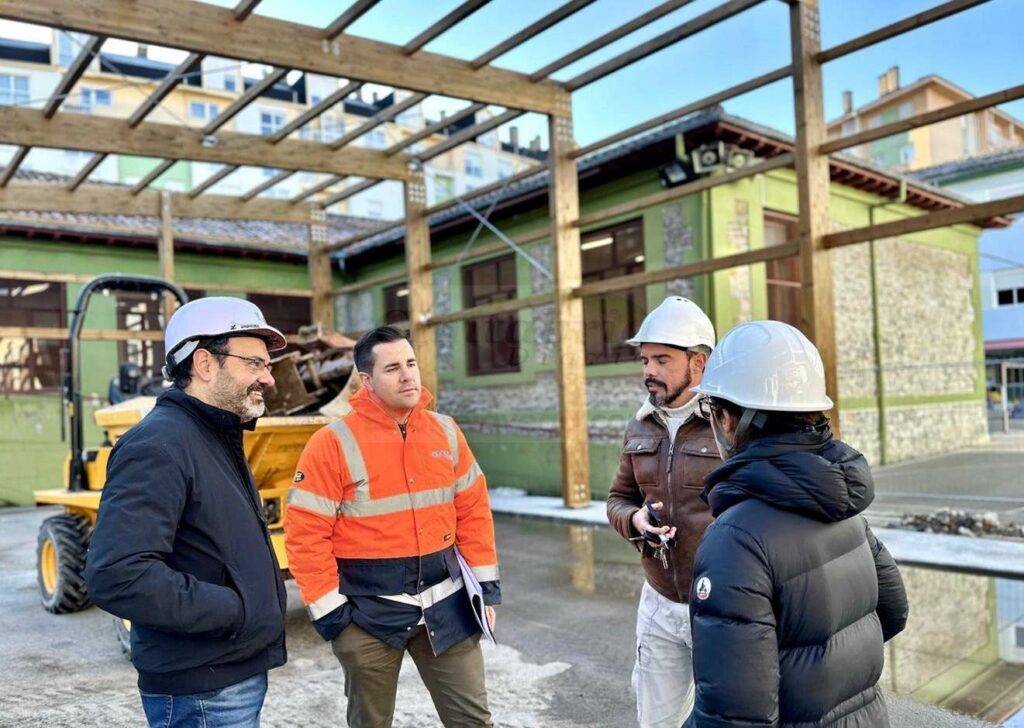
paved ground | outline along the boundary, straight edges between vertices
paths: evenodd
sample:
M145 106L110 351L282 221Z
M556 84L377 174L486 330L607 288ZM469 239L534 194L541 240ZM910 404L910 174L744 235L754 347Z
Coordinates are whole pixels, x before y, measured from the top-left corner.
M633 651L633 623L640 580L633 550L607 529L501 517L497 523L506 603L500 608L498 634L501 646L486 651L490 698L497 723L507 728L621 727L635 725L629 682ZM0 726L139 726L143 718L134 687L134 671L121 655L114 638L111 617L94 608L73 615L53 616L38 606L35 578L35 533L48 510L10 509L0 512L0 632L3 636L5 667L0 673ZM340 672L329 650L310 629L293 584L289 588L288 637L290 662L272 673L264 726L340 726L345 722ZM437 726L425 692L412 671L403 673L395 726L425 728ZM900 727L963 728L984 724L890 697L892 724Z
M909 512L928 512L945 507L982 512L995 511L1003 521L1020 523L1024 521L1024 429L1007 433L993 433L991 444L982 447L873 469L876 486L876 499L871 511L876 513L895 514Z

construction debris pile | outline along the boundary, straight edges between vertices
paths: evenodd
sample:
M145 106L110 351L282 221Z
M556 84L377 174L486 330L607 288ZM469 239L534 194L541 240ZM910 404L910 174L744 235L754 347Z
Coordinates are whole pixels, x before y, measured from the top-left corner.
M320 414L330 416L342 416L351 410L347 400L359 389L359 381L355 371L353 356L355 341L335 332L325 332L316 326L300 328L298 347L272 360L271 369L276 384L265 394L268 416L286 416L306 414Z
M965 511L945 508L929 514L906 514L897 524L891 524L895 527L931 533L972 536L1024 538L1024 526L1013 523L1001 524L998 515L992 512L978 514Z

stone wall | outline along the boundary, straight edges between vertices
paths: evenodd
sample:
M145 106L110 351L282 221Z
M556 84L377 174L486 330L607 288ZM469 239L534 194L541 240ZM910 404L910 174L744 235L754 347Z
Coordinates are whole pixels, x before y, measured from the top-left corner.
M335 297L335 315L336 327L345 332L361 332L374 328L377 320L374 311L372 289L366 289L348 294L342 294Z
M979 445L988 442L987 422L984 402L980 399L974 402L927 404L915 406L888 407L886 411L888 438L888 455L891 463L941 453L948 453L962 448Z
M664 246L664 254L665 268L683 264L688 254L692 252L695 245L692 226L685 223L682 204L667 205L662 208L662 215ZM679 278L668 281L667 286L667 296L682 296L692 300L696 297L693 278Z
M454 346L454 332L452 324L442 324L435 327L436 364L438 372L452 371L455 367ZM450 268L444 268L434 271L432 275L433 293L433 305L434 313L438 315L446 314L452 311L451 277L454 269Z

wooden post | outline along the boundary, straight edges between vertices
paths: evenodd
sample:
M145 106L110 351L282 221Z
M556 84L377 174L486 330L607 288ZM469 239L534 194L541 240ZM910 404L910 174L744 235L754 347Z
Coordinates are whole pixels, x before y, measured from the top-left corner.
M160 277L172 284L175 280L175 268L172 205L171 193L163 190L160 195L160 236L158 242L158 257ZM161 295L161 309L164 325L166 326L178 305L176 299L168 292Z
M825 139L821 64L815 59L820 49L819 0L798 0L791 5L790 9L796 137L796 165L799 203L799 227L802 294L801 311L802 329L818 348L824 364L827 392L836 404L831 414L833 431L839 435L839 401L834 324L833 284L830 253L824 246L824 237L829 233L829 176L828 157L819 151Z
M426 189L423 172L416 170L404 184L405 220L405 248L409 293L409 313L410 335L415 348L418 366L420 370L422 384L437 398L436 337L434 328L425 323L433 308L432 275L428 266L431 258L429 218L426 212Z
M331 261L329 253L325 248L328 242L325 210L315 205L310 205L309 242L310 246L308 260L312 295L310 315L312 323L318 325L323 332L334 329L333 299L331 293L332 287Z
M557 343L557 382L561 431L562 493L566 507L582 507L590 504L590 495L583 311L583 299L573 296L573 290L581 285L581 258L579 229L574 226L579 217L579 197L577 171L571 155L574 149L570 94L564 91L559 97L565 116L549 116L550 162L550 180L549 197L555 281L555 312Z

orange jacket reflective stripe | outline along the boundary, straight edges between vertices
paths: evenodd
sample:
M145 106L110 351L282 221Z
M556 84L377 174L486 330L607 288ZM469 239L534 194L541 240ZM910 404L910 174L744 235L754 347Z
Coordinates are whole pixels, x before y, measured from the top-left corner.
M290 492L284 526L289 568L297 582L305 604L312 605L323 599L326 607L340 602L335 596L339 589L338 559L390 559L426 556L456 545L481 582L498 580L498 573L493 524L485 478L454 419L425 409L432 397L426 390L408 420L405 439L395 421L362 390L351 399L352 413L314 433L302 453Z

